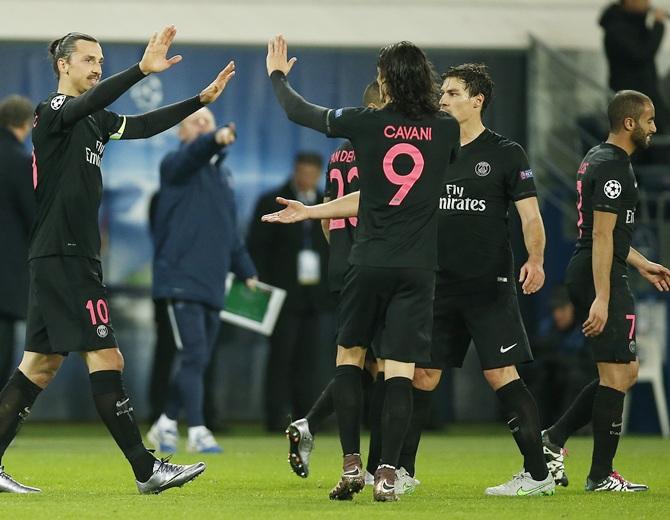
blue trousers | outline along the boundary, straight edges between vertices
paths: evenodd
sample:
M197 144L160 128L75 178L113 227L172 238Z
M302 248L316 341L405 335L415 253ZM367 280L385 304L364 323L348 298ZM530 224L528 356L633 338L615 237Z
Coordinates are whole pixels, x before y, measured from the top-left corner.
M204 376L211 359L212 353L220 329L219 310L202 303L182 300L172 300L168 305L168 311L177 349L168 389L168 396L165 413L170 419L177 419L182 409L189 427L204 425L203 407L204 391Z

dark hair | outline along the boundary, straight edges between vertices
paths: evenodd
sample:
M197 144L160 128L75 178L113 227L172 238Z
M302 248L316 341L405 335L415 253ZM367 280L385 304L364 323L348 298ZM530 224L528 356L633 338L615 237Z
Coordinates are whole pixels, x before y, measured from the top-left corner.
M646 95L640 92L633 90L623 90L617 92L608 105L608 115L610 131L615 132L619 131L623 126L624 119L631 118L637 122L644 111L646 104L652 104L652 100Z
M450 67L445 74L441 75L443 79L450 78L455 78L461 80L465 85L466 90L470 97L473 97L481 94L484 98L482 105L482 112L483 114L492 99L494 83L490 76L487 65L480 63L466 63L456 66Z
M60 59L64 59L68 61L71 55L75 50L77 41L82 40L98 43L98 40L91 36L83 33L75 32L70 32L61 38L54 40L49 44L48 51L52 61L52 66L57 79L59 78L58 61Z
M294 161L294 165L301 164L308 164L313 165L321 169L323 168L323 159L321 155L317 152L306 151L304 152L298 152L295 156Z
M386 92L391 97L390 102L399 112L408 117L416 119L425 115L434 114L439 111L438 99L439 95L435 72L432 65L423 51L411 42L403 41L383 47L380 52L377 64Z
M381 106L381 95L379 83L375 80L369 83L364 92L363 97L363 105L367 107L368 105L373 104L377 106L377 107Z
M18 95L11 95L0 101L0 127L10 128L17 128L23 126L33 118L34 111L32 102L28 98Z

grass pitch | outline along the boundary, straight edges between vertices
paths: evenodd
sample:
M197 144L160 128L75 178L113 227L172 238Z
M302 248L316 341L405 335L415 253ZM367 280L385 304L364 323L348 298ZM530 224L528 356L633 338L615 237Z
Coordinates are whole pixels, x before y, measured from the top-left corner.
M591 458L591 438L574 438L567 444L570 451L566 466L571 486L559 489L554 497L486 497L483 493L485 487L503 482L520 468L520 459L511 436L501 428L452 428L447 434L428 434L424 437L417 465L417 476L422 482L413 495L405 496L397 503L373 503L370 488L366 489L351 502L328 501L328 492L338 479L340 459L338 438L331 434L317 436L308 479L300 479L291 472L286 461L288 442L281 436L268 436L247 428L219 438L225 451L222 455L195 456L182 452L175 455L174 463L206 460L209 468L197 480L180 489L171 489L158 496L142 496L137 493L132 474L124 459L102 426L92 425L63 426L28 423L3 459L7 471L21 482L43 488L43 493L36 495L0 494L0 519L175 519L260 518L265 520L315 518L431 518L457 519L488 518L503 519L616 518L623 519L670 518L670 441L654 437L623 437L615 465L626 478L650 485L650 492L635 494L586 494L582 489Z

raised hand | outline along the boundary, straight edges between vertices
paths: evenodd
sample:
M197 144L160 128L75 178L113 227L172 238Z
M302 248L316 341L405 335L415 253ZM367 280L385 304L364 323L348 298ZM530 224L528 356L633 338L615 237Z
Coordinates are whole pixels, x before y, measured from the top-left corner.
M286 199L281 197L277 197L276 200L279 204L284 204L286 208L274 213L264 215L260 218L264 222L289 224L309 219L309 208L299 201Z
M212 83L200 92L200 101L206 105L215 101L221 94L225 88L228 82L235 74L235 65L234 61L230 61L227 65L217 76Z
M143 56L139 64L141 72L146 75L152 73L161 72L169 68L182 60L182 55L177 55L168 59L167 54L176 34L176 28L173 24L163 28L161 32L153 34L146 48Z
M281 34L268 41L268 51L266 61L267 72L269 76L276 70L280 70L286 75L288 75L293 66L297 62L297 58L294 57L288 60L287 55L287 42Z

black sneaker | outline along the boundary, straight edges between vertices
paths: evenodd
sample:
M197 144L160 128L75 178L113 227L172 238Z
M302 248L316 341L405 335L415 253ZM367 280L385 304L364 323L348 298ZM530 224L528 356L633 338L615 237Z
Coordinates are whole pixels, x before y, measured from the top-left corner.
M181 465L168 463L169 457L155 461L152 476L145 482L136 481L138 489L141 494L157 494L170 488L183 486L184 484L193 480L205 470L206 466L204 462L200 462L189 465Z
M564 457L567 456L567 450L550 441L547 430L541 432L544 456L549 471L552 475L554 479L555 485L559 486L567 487L569 482L564 465Z
M362 490L365 485L364 476L362 468L362 462L359 454L344 455L343 466L343 472L339 481L334 488L330 491L329 496L330 500L352 500L354 495Z
M313 437L309 429L308 423L306 419L301 419L290 423L285 432L289 442L289 450L288 461L293 472L297 475L303 478L307 478L309 474L309 459L314 443Z
M585 490L599 492L605 491L618 492L639 492L648 490L648 486L643 484L636 484L628 481L617 472L613 471L612 473L599 482L595 482L588 477L586 481Z

